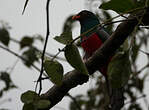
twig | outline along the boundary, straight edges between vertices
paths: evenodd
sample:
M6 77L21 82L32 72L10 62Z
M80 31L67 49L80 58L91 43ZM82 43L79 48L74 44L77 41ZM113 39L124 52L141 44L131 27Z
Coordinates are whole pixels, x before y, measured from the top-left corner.
M60 53L64 51L64 47L63 49L58 49L58 51L53 57L51 60L54 60ZM65 59L65 61L66 61L66 60Z
M22 13L22 16L24 14L27 4L29 0L26 0Z
M147 64L138 71L137 74L141 73L142 71L148 67L149 67L149 63Z
M46 15L47 19L46 17L47 23L47 30L45 42L44 47L42 54L42 58L41 67L39 78L38 78L35 90L37 89L38 83L39 81L39 88L40 86L38 94L40 95L42 88L42 80L41 80L44 69L43 67L44 61L44 57L46 49L49 36L50 33L49 28L49 6L50 0L47 0L46 7Z
M144 93L142 96L136 98L136 100L132 101L131 100L125 103L124 106L125 106L130 103L135 102L140 99L143 98L147 97L146 96Z
M47 76L46 77L42 77L41 80L51 79ZM37 83L37 81L33 81ZM36 86L35 88L37 88ZM37 86L37 85L36 85Z
M9 73L12 73L16 66L19 60L19 57L14 63L12 66L13 67L7 68L9 69Z
M71 99L72 99L76 106L78 110L81 110L81 108L76 99L68 93L65 95L67 96Z
M148 57L149 55L149 53L144 51L140 49L139 51L147 55Z
M62 61L66 61L66 59L58 56L53 55L50 53L45 52L45 54L55 59L61 60ZM39 49L39 51L40 51L40 50Z

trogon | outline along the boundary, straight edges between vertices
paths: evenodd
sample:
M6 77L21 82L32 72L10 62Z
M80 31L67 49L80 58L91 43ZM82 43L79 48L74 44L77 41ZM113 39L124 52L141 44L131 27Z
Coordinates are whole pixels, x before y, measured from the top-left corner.
M100 48L103 43L109 38L109 34L102 28L101 29L98 25L100 24L99 20L92 12L85 10L82 11L76 15L71 18L74 20L78 20L80 22L81 28L81 33L79 33L84 35L82 36L81 37L81 45L85 52L84 60L88 59L91 55L92 56L95 51L99 48ZM99 71L103 74L102 75L106 76L105 77L107 81L107 71L108 63L110 62L106 62L100 69L99 67ZM86 33L85 35L83 34ZM94 28L96 29L93 29ZM90 30L92 31L89 31Z
M71 18L74 20L76 20L80 22L81 28L81 33L79 34L83 35L81 37L81 45L85 52L84 60L86 60L91 56L92 56L95 51L102 46L103 43L109 38L109 34L103 29L105 28L100 28L99 25L100 23L98 19L95 14L89 11L85 10L82 11L76 15ZM110 95L110 104L114 110L118 110L122 107L124 103L123 88L118 88L114 89L110 87L109 86L107 71L108 65L111 60L112 56L111 56L108 61L106 61L104 65L98 69L96 70L99 70L105 78L109 95ZM115 104L116 102L117 104L117 105Z

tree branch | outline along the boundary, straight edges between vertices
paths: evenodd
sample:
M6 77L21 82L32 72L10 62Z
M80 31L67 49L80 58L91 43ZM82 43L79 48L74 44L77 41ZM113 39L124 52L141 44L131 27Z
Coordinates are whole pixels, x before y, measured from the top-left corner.
M85 62L86 65L90 74L93 74L96 70L96 69L100 67L108 60L110 56L112 56L115 52L123 43L127 37L131 34L135 27L136 26L137 26L139 21L138 20L138 15L137 18L133 15L134 16L130 16L127 18L131 20L125 21L119 25L115 31L110 37L103 45L102 47L95 52L95 54ZM62 85L60 86L55 85L51 88L45 93L41 95L41 98L50 100L51 101L51 105L46 109L44 110L48 110L58 103L58 102L62 100L62 98L66 95L69 90L77 86L87 82L88 80L88 76L84 75L80 73L76 70L74 70L72 71L67 73L64 77ZM142 15L142 13L143 12L138 13L138 14L141 18L141 15L143 16L142 19L142 21L144 25L148 25L149 23L148 18L149 20L149 8L145 14Z

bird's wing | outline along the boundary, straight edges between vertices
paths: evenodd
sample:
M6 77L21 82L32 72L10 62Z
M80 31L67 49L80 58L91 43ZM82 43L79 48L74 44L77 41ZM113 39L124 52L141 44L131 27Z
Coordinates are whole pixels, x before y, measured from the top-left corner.
M99 36L102 41L103 42L104 42L108 39L110 35L103 29L98 28L96 32L98 36Z

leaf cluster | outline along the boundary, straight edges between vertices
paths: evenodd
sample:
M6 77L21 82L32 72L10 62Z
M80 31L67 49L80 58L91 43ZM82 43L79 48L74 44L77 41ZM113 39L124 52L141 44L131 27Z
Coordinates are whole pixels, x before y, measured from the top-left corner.
M148 34L138 27L134 35L130 35L133 39L127 39L126 43L120 48L121 52L117 52L116 54L112 59L109 65L108 70L109 79L113 87L116 88L125 87L124 93L126 97L129 97L132 104L128 105L128 110L136 109L137 110L141 110L140 104L136 103L137 96L134 91L140 92L138 93L143 94L145 80L147 76L145 74L142 78L138 76L142 71L136 75L134 74L137 70L136 63L141 46L144 45L147 47L148 42ZM81 58L80 54L76 45L74 44L75 40L73 40L71 30L73 26L73 22L71 19L71 15L64 24L63 32L60 36L56 36L54 39L60 43L64 44L66 46L62 49L59 49L59 53L64 52L65 57L68 63L78 71L83 74L88 75L88 71ZM87 95L79 95L75 97L77 102L82 109L83 110L89 110L93 109L98 110L99 108L104 110L109 103L108 94L106 90L105 82L102 77L95 77L96 83L96 87L88 90ZM102 12L103 18L111 22L112 20L111 14L106 10L112 10L119 14L123 15L127 14L134 13L139 9L145 9L149 4L149 2L145 0L110 0L110 1L102 3L99 8L104 10ZM34 44L37 39L42 42L43 40L41 36L36 37L34 36L25 36L19 41L17 41L19 45L22 52L22 57L26 60L23 60L25 66L30 67L34 63L39 61L39 57L37 57L40 52L34 45ZM58 85L62 85L64 70L62 64L55 59L58 54L52 58L48 58L44 60L44 70L47 74L49 78L54 84ZM47 108L50 104L50 101L41 99L35 92L31 91L26 91L28 92L23 93L21 97L22 102L24 103L23 110L34 110ZM0 96L2 96L4 91L7 91L12 88L16 88L17 87L13 84L9 75L7 72L0 72L0 80L4 82L5 86L0 92ZM11 40L14 40L10 36L7 28L3 27L0 30L0 43L7 47L9 46ZM112 33L114 25L112 24L106 26L107 32ZM74 104L73 100L70 104L70 110L76 110L75 102ZM140 39L140 43L136 43L136 35ZM26 1L23 12L27 6L28 0ZM143 34L138 35L139 31ZM98 13L97 14L102 21Z
M38 95L38 94L33 91L30 91L30 90L26 92L21 95L21 101L24 103L23 110L33 110L44 109L48 107L49 105L50 107L50 101L49 100L41 99Z

